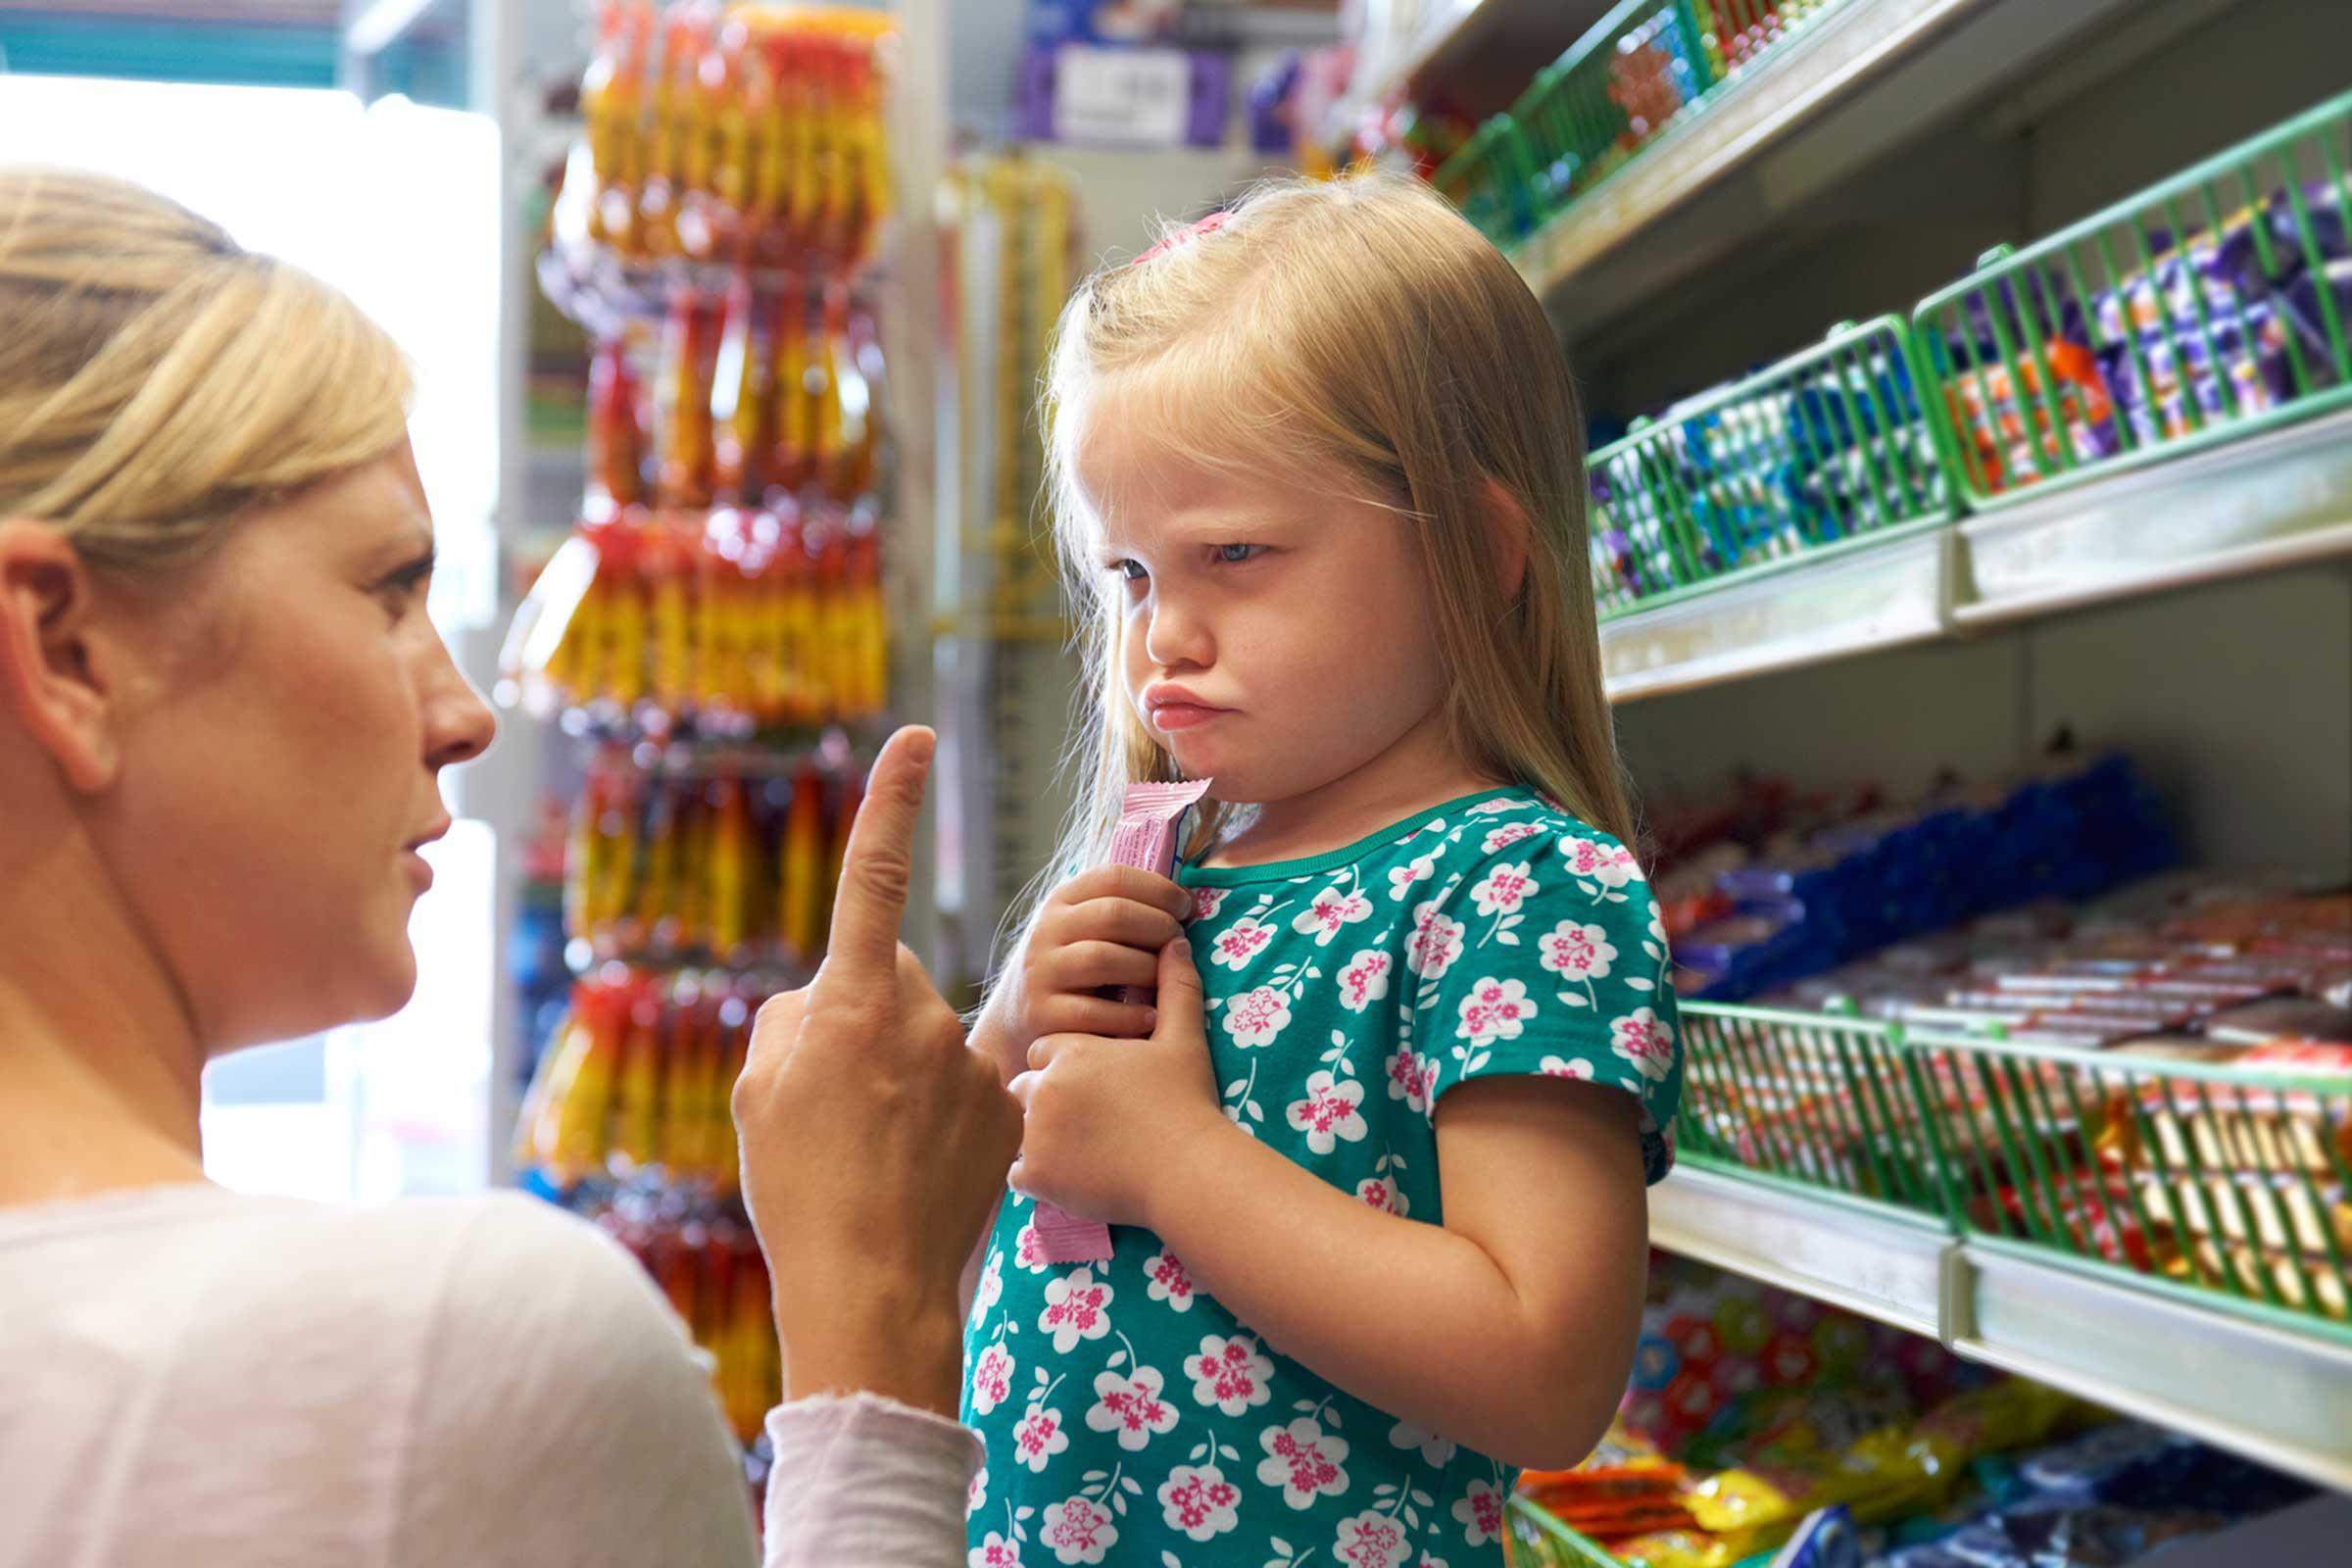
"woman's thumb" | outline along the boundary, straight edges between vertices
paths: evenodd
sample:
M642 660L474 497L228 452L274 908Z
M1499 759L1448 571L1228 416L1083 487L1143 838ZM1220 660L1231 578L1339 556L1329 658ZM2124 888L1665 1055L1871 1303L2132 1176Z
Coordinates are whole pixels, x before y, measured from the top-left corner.
M1157 1020L1154 1035L1165 1034L1173 1028L1178 1034L1197 1036L1204 1034L1202 992L1200 977L1193 961L1189 940L1180 936L1161 948L1155 1002Z

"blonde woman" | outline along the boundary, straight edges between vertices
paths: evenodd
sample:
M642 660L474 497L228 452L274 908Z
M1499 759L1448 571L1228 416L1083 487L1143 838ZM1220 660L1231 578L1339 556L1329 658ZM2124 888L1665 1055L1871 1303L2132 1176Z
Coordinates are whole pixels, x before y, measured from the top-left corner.
M424 612L433 532L405 433L405 370L393 343L341 295L137 186L87 175L0 168L0 1568L727 1564L759 1560L740 1466L693 1351L658 1294L595 1229L516 1196L354 1210L231 1196L203 1182L198 1074L219 1054L397 1009L416 978L406 926L430 871L417 852L448 826L436 777L491 744L493 717L456 670ZM753 1221L772 1260L792 1402L769 1419L779 1456L766 1499L769 1563L957 1564L975 1442L951 1421L959 1382L957 1277L1018 1140L1018 1109L895 938L931 737L908 730L885 749L850 853L833 957L815 987L764 1009L736 1104Z
M1580 418L1561 353L1532 294L1490 243L1417 181L1380 178L1276 185L1084 286L1064 315L1050 385L1063 552L1090 615L1098 714L1080 745L1090 787L1063 862L1095 865L1130 783L1208 779L1209 805L1173 880L1098 868L1046 896L979 1028L1028 1115L1022 1157L981 1272L965 1413L987 1440L991 1495L969 1524L974 1562L1159 1562L1188 1568L1325 1561L1363 1568L1498 1564L1515 1467L1574 1465L1599 1438L1626 1385L1645 1279L1645 1183L1665 1173L1680 1075L1665 942L1638 861L1600 673L1584 515ZM1041 1201L1114 1226L1108 1256L1071 1257L1034 1224ZM1099 988L1158 984L1156 1018Z

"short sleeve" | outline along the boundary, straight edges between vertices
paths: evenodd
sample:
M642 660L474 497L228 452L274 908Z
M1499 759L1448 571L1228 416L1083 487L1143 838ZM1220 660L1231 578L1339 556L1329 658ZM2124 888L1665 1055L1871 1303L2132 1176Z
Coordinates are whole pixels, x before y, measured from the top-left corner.
M1614 839L1565 816L1545 812L1542 817L1505 817L1495 832L1468 835L1457 863L1442 869L1441 894L1418 910L1406 966L1419 976L1414 999L1416 1048L1434 1084L1432 1103L1459 1082L1503 1075L1546 1075L1609 1085L1635 1096L1642 1108L1642 1137L1646 1180L1658 1182L1672 1165L1672 1129L1682 1088L1682 1053L1667 945L1659 910L1636 857Z

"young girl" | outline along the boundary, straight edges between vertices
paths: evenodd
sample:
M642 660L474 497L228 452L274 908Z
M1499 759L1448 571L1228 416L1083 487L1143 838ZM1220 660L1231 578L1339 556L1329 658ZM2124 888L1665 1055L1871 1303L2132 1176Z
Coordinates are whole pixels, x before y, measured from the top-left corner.
M1100 716L1065 862L1090 867L1045 897L975 1032L1028 1108L1024 1155L990 1241L968 1323L965 1415L989 1448L968 1502L973 1568L1083 1564L1456 1568L1498 1562L1515 1466L1575 1464L1601 1434L1626 1380L1645 1276L1644 1182L1664 1174L1680 1077L1664 935L1638 862L1601 683L1583 511L1581 420L1561 354L1536 302L1503 259L1440 199L1410 180L1280 184L1088 283L1065 313L1050 389L1061 542L1089 602ZM1188 777L1213 780L1174 881L1102 864L1126 784ZM1032 1219L1041 1200L1112 1223L1108 1261L1048 1263ZM1154 1009L1103 998L1127 985L1158 986Z

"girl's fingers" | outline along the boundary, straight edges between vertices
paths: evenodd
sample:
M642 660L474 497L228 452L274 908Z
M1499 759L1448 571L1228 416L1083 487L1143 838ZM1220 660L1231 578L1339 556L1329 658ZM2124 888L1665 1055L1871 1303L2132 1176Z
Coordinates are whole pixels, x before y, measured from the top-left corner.
M1120 1039L1140 1039L1149 1037L1155 1021L1154 1009L1149 1004L1123 1003L1083 996L1056 996L1041 1009L1041 1035L1075 1034Z
M1130 899L1102 897L1069 908L1055 924L1055 938L1063 945L1084 941L1116 943L1153 956L1184 932L1183 924L1161 908Z
M1192 906L1192 894L1169 878L1135 866L1106 865L1085 870L1059 886L1051 898L1070 907L1104 899L1129 901L1156 908L1177 921L1189 916Z
M1051 994L1085 993L1111 986L1152 986L1157 980L1157 954L1107 942L1080 941L1050 954L1044 974Z

